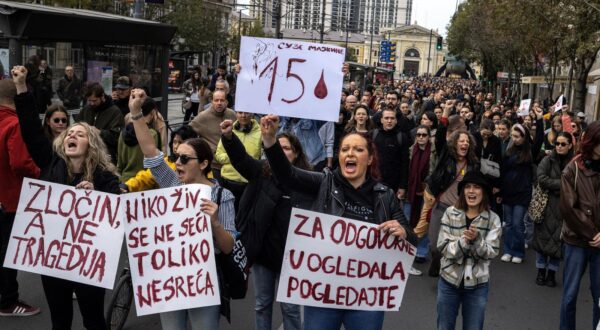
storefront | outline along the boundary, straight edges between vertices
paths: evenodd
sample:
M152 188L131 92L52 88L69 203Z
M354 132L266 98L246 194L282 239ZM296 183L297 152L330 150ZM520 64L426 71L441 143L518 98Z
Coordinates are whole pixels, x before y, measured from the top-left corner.
M109 95L114 83L119 76L128 76L135 87L144 87L156 100L167 99L168 93L167 83L169 74L168 60L170 42L176 30L174 26L149 21L93 11L0 1L0 66L0 72L7 76L10 67L19 64L25 64L35 55L47 62L52 75L52 84L54 92L66 66L73 66L76 75L86 83L99 82L104 86ZM167 102L161 102L161 111L164 117L167 113Z

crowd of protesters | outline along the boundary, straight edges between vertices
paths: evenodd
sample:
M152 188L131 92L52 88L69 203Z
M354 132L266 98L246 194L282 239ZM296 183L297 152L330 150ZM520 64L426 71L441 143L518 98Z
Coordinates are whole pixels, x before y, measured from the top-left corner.
M235 75L221 66L213 76L203 77L197 71L185 83L185 124L168 136L165 122L152 99L125 76L117 78L114 91L105 91L99 83L84 86L68 65L57 92L63 104L50 104L39 63L12 68L10 79L0 80L0 179L4 185L0 192L0 261L4 260L22 184L26 177L111 193L124 193L196 183L211 186L211 200L204 200L200 209L210 217L216 253L230 254L238 231L251 229L235 227L240 223L249 224L257 243L250 251L255 298L256 329L270 329L277 282L282 264L292 206L376 224L379 229L418 247L411 275L423 275L418 265L430 261L427 275L437 278L437 329L454 329L460 306L465 329L483 329L490 277L490 260L499 255L502 262L521 264L529 247L535 250L536 273L532 270L531 283L551 287L562 284L560 329L576 329L576 302L582 275L589 268L593 301L600 300L600 121L586 122L584 113L565 104L559 109L534 100L529 111L519 111L517 99L498 101L475 80L417 77L359 89L353 82L342 91L337 123L234 111ZM72 320L72 297L75 293L86 329L106 329L103 309L104 289L42 275L42 282L54 329L70 329ZM281 304L284 329L381 329L385 313ZM185 329L188 322L195 328L218 329L220 306L210 306L160 314L163 329ZM35 315L41 310L20 300L15 269L0 267L0 316ZM599 306L594 303L593 320L596 327L600 318ZM67 110L83 107L72 119ZM564 270L561 281L556 274L562 261ZM537 195L546 195L547 203L538 204Z

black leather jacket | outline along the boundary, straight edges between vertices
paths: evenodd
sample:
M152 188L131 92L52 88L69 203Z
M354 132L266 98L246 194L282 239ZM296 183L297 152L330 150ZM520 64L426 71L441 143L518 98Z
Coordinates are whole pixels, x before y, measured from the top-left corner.
M315 172L307 171L296 168L290 164L285 155L278 142L271 147L264 149L271 168L273 173L281 183L295 190L298 190L315 197L311 209L314 211L338 216L342 216L344 212L344 204L345 198L342 187L336 180L333 173L327 169L323 172ZM417 239L402 211L400 204L393 191L381 183L376 183L373 188L373 194L376 194L374 209L374 215L376 223L381 223L393 219L397 220L403 227L407 234L407 239L411 244L416 245Z

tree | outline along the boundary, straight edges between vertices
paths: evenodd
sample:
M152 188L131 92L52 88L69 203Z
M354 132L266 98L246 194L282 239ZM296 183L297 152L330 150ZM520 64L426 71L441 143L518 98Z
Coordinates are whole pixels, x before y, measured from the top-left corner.
M496 73L500 68L516 74L543 74L552 92L557 70L560 63L570 63L576 83L572 109L582 110L586 91L585 87L588 74L600 49L600 10L590 6L587 1L571 0L497 0L493 1L469 0L459 6L448 27L448 41L450 53L482 63L486 80L495 80Z

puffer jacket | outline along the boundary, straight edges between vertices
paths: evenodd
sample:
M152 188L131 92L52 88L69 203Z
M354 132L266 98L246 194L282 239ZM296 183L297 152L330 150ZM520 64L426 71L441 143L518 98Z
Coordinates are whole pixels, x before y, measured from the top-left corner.
M548 200L544 212L544 217L542 222L535 225L532 243L532 247L535 251L554 258L562 258L562 243L560 238L563 221L559 210L561 183L561 167L559 157L554 150L551 155L545 156L540 163L538 167L537 174L538 183L542 189L548 192ZM568 157L564 161L568 161Z
M489 268L490 260L497 256L499 252L501 234L502 230L499 216L491 211L484 211L472 221L477 227L479 234L475 240L470 245L462 234L467 228L465 212L450 205L443 214L439 237L437 241L437 248L441 251L442 257L440 274L444 280L456 287L460 286L464 279L464 288L471 288L489 282Z
M562 173L561 181L560 211L564 221L561 235L564 242L573 245L586 248L590 248L589 242L600 232L600 188L600 172L596 172L585 167L579 154L565 168Z
M305 171L291 166L278 142L269 148L265 148L265 152L273 173L279 181L286 186L310 195L315 196L311 209L314 211L338 216L342 216L345 210L344 206L345 198L341 184L336 181L333 172L327 169L323 172L317 172ZM375 203L373 208L375 221L379 224L389 220L395 219L402 225L407 235L406 239L412 244L416 246L416 237L409 225L408 221L404 215L399 202L394 192L386 186L377 182L373 188L373 194L375 194Z

